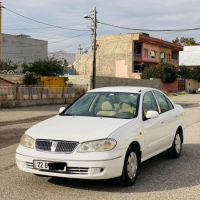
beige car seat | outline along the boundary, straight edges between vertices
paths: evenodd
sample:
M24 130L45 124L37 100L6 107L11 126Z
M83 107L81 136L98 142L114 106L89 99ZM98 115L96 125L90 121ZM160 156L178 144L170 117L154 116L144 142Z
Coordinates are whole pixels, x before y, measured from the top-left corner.
M135 107L131 107L129 104L123 103L120 110L119 109L118 113L128 113L126 112L133 114L135 114L136 110L136 108Z
M95 115L100 116L113 116L117 113L113 110L113 107L111 103L109 101L105 101L103 104L102 102L101 111L97 112L97 114Z

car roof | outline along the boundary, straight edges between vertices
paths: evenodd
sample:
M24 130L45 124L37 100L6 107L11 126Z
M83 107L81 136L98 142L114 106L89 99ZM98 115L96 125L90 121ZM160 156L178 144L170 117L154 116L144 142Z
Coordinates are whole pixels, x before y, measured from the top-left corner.
M154 88L145 87L141 87L125 86L117 86L113 87L105 87L93 89L87 92L119 92L134 93L138 93L138 94L143 92L146 91L150 90L154 90Z

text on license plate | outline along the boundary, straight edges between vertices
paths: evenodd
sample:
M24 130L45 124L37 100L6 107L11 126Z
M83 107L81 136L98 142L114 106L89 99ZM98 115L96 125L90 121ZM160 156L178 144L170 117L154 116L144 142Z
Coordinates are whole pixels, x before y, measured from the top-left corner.
M53 170L62 171L66 171L66 165L67 167L66 163L61 162L57 162L41 161L35 160L34 163L34 167L35 169L46 170Z

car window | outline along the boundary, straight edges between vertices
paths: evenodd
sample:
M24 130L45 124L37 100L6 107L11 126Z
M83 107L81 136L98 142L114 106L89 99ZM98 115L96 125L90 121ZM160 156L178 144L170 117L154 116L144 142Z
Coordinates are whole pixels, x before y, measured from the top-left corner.
M137 117L139 104L139 99L140 95L138 94L132 93L110 92L88 92L75 102L69 107L68 107L62 115L79 116L101 117L120 118L125 119L129 119Z
M146 115L147 111L151 110L159 112L159 110L157 104L153 95L152 92L148 91L150 92L146 92L144 95L143 100L143 117Z
M170 108L164 95L164 94L161 93L157 91L154 91L154 94L157 100L160 107L161 113L163 113L169 110L170 110Z
M174 107L170 100L166 97L165 97L167 102L170 109L170 110L174 109Z

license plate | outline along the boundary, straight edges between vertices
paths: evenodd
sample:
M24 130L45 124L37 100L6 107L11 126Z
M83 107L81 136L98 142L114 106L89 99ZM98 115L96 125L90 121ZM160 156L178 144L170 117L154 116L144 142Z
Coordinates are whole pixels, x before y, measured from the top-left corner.
M57 162L45 161L41 161L35 160L34 163L34 168L37 169L41 170L56 171L66 171L67 164L62 162Z

